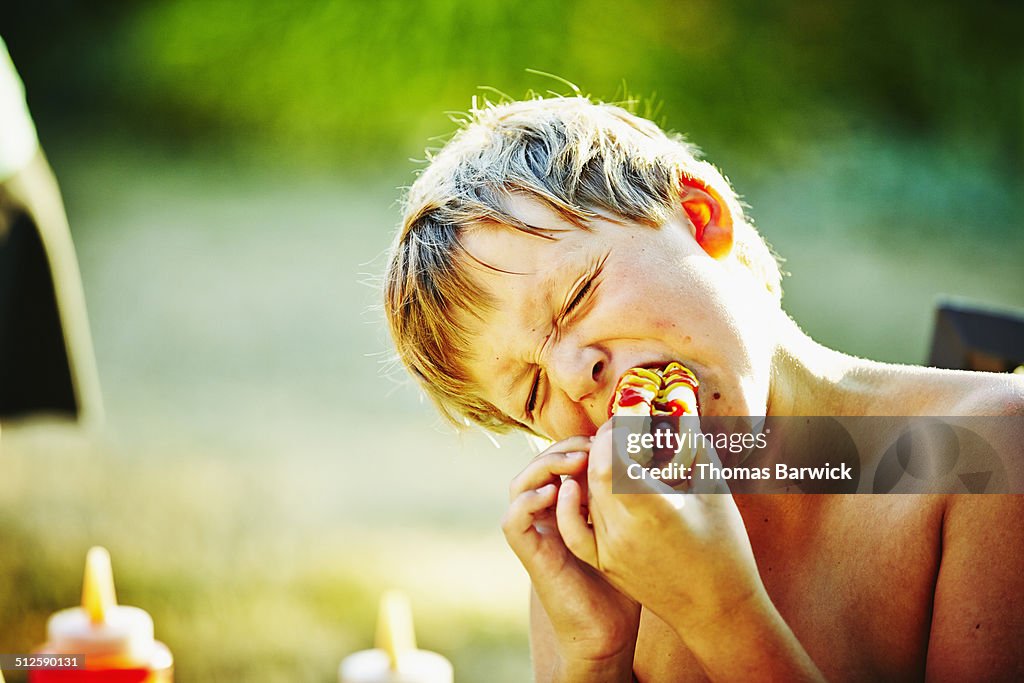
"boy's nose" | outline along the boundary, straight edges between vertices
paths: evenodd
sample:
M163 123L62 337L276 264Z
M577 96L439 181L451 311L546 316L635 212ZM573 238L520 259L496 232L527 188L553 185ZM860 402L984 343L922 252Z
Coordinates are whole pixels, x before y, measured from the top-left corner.
M550 375L572 401L582 403L590 399L598 398L604 384L608 366L608 359L601 349L591 346L582 346L563 345L556 352L551 361Z

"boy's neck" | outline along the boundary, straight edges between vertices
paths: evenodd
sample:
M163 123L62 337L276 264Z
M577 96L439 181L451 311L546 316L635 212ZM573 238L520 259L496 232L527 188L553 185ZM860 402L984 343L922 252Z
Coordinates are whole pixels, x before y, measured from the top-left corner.
M806 335L788 315L780 311L780 333L773 358L767 413L773 416L860 415L878 413L881 406L875 405L880 394L878 385L882 364L850 356L821 345Z

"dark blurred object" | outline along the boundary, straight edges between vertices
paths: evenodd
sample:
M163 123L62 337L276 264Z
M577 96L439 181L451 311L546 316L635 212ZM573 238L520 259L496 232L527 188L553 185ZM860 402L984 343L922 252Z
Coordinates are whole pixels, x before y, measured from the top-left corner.
M78 409L46 252L34 223L25 211L9 211L4 207L7 225L0 233L0 352L0 415L5 417L41 410L76 414Z
M58 187L44 156L39 152L27 167L16 175L0 183L0 418L18 417L38 412L63 413L83 421L97 421L102 415L102 406L77 263Z
M1009 372L1024 364L1024 311L998 311L960 302L941 302L937 309L930 356L928 363L934 367L995 372Z
M102 411L99 387L76 256L58 184L39 145L36 130L25 101L24 88L3 42L0 38L0 418L17 417L43 412L65 414L85 422L99 421Z

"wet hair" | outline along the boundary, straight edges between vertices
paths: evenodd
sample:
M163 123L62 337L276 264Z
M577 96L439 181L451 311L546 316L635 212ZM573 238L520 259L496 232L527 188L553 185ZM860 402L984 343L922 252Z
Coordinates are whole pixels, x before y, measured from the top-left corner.
M434 155L404 196L402 223L391 248L384 284L385 312L398 356L449 421L455 424L475 423L497 432L524 426L484 399L463 365L473 339L468 323L493 307L486 291L469 274L467 264L470 259L459 238L467 228L493 224L538 235L537 228L523 223L506 209L510 195L523 195L551 209L562 219L582 229L599 213L657 228L678 211L680 180L683 176L714 190L726 203L734 221L733 257L778 298L782 296L777 259L745 217L739 200L723 175L711 164L700 159L698 150L679 136L666 133L655 124L614 105L591 101L585 97L557 97L493 104L472 109L459 131Z

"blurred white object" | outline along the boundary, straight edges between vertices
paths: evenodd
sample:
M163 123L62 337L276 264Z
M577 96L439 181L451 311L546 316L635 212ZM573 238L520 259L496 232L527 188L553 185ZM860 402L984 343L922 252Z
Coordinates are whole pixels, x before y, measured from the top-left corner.
M38 150L38 140L36 130L26 104L23 85L9 56L5 43L0 37L0 181L7 179L28 166Z
M454 674L451 663L439 653L416 649L413 621L408 598L400 592L390 591L382 596L379 610L375 649L360 651L345 658L339 668L339 683L453 683Z

